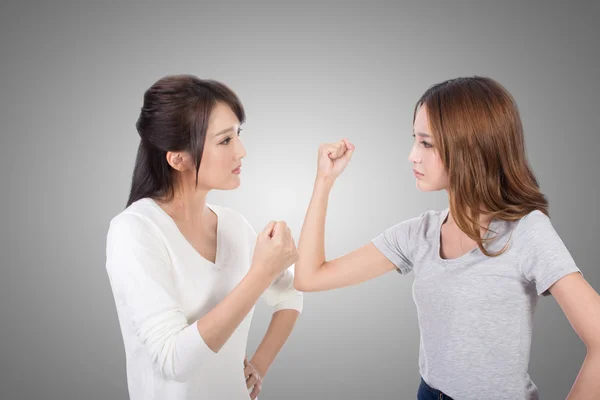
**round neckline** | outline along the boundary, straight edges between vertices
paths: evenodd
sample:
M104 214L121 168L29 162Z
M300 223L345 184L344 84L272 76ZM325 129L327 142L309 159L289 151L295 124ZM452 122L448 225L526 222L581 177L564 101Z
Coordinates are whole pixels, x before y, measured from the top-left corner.
M218 266L220 260L221 228L221 217L217 211L216 212L215 206L205 203L206 206L214 213L217 218L216 237L216 242L215 263L209 260L200 254L193 245L192 245L181 231L176 223L172 217L152 198L149 197L145 199L162 214L169 222L175 230L180 237L193 252L200 258L207 263L214 267Z
M440 213L440 218L437 224L436 235L436 258L438 262L447 263L458 263L464 261L477 253L483 254L478 245L466 253L458 257L454 258L446 259L441 256L441 228L443 224L446 220L449 214L449 207ZM495 218L490 221L486 232L483 238L487 238L491 230L496 222Z

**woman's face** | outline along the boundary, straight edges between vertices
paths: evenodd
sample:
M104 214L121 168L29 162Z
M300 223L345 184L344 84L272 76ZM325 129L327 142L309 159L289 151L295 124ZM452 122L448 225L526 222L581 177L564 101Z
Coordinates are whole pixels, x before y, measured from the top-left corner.
M222 190L229 190L237 188L240 184L241 160L247 154L239 138L240 130L240 122L229 106L222 102L217 102L210 114L198 176L198 190L208 191L213 189ZM196 169L192 157L186 153L184 157L185 168L180 170L183 179L189 187L194 188L196 180Z
M202 158L198 176L199 184L211 189L228 190L237 188L240 184L241 160L246 154L245 149L239 137L241 131L240 122L229 106L222 102L217 102L210 114Z
M415 118L413 129L414 144L409 154L408 160L412 163L417 188L422 191L437 191L447 189L448 185L448 176L430 129L426 108L423 104L419 109Z

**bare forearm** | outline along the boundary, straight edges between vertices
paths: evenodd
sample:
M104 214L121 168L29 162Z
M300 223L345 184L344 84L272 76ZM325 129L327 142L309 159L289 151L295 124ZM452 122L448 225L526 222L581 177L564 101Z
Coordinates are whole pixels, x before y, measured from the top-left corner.
M331 180L317 178L314 187L313 192L305 218L301 232L298 245L299 259L295 265L295 281L298 283L308 279L325 263L324 238L325 222L329 196L333 183Z
M299 315L299 311L288 309L284 309L274 313L267 331L264 337L251 360L251 362L258 370L262 377L264 377L279 352L289 337L294 327Z
M597 378L600 377L600 346L592 349L588 348L588 351L578 375L572 388L566 400L579 400L596 399L600 398L600 380Z
M251 268L250 271L234 289L213 309L197 322L198 331L209 348L217 353L231 336L235 330L247 315L265 290L270 284L272 279L264 274L257 272Z

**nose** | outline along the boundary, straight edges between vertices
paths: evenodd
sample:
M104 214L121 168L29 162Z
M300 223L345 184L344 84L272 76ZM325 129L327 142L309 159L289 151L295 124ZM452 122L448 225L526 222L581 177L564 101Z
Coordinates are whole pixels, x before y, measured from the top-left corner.
M418 152L417 146L415 145L413 145L410 152L409 153L408 157L408 161L414 164L415 163L420 163L421 161L421 156Z
M239 138L234 142L236 143L235 154L236 160L240 160L246 156L246 152L244 147L240 139Z

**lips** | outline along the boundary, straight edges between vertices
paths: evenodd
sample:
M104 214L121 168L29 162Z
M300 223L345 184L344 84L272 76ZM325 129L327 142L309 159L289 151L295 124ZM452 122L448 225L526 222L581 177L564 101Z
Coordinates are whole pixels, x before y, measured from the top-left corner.
M415 176L424 176L423 174L418 171L414 169L413 168L413 172Z
M241 165L240 165L237 167L233 170L232 169L232 173L233 173L237 174L241 172Z

